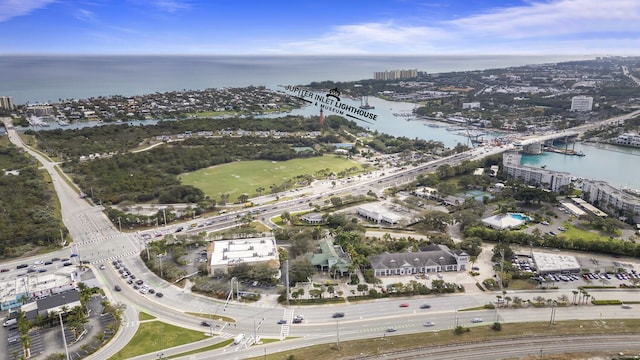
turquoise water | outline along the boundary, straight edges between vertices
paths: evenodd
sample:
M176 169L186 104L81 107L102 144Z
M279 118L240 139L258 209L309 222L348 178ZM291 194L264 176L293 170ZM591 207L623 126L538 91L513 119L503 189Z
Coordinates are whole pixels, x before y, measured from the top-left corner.
M513 218L519 220L527 221L531 221L531 217L523 215L524 214L516 213L511 213L508 215Z

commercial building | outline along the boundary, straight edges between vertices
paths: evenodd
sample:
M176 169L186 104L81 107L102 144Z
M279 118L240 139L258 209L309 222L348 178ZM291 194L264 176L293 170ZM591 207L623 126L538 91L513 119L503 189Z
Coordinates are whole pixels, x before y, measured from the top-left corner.
M7 110L14 110L15 107L14 106L13 100L11 96L0 96L0 109Z
M636 147L636 148L640 147L640 135L636 133L624 133L608 141L612 144L631 147Z
M580 95L581 96L575 96L572 98L571 107L571 111L591 111L592 109L593 103L593 99L592 97Z
M34 299L43 299L56 294L76 289L76 278L74 269L70 267L70 269L64 268L60 269L53 273L28 273L0 283L0 310L7 310L20 307L26 301Z
M254 238L227 240L221 240L212 242L210 246L210 273L213 274L217 270L227 271L231 267L244 263L252 264L267 263L274 268L280 267L276 242L274 237L265 237L263 238Z
M378 224L383 223L389 225L394 225L403 219L403 217L385 208L380 205L372 204L366 204L357 208L357 214L365 218L370 221L374 222Z
M308 261L321 271L333 271L334 267L338 273L339 273L343 276L348 273L352 263L352 261L348 254L338 245L334 245L332 239L326 238L320 241L318 249L314 253L307 255Z
M539 186L554 192L560 192L562 188L568 186L571 182L572 175L568 173L550 170L523 165L520 165L521 155L515 152L508 152L503 154L503 162L504 170L511 178L521 179L524 183L532 185Z
M398 275L409 275L413 274L447 272L458 271L466 271L469 267L469 260L470 256L462 250L451 251L446 245L432 244L426 246L419 251L415 252L399 253L387 253L368 257L376 277Z
M532 255L537 271L541 274L545 274L556 273L560 274L565 273L579 273L581 268L579 262L574 256L568 255L533 252Z

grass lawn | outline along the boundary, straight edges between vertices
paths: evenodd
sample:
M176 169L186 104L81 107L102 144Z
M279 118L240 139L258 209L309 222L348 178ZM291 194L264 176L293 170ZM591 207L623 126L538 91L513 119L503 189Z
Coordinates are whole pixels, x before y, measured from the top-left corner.
M558 236L562 236L568 239L584 239L590 241L606 241L610 237L601 235L596 231L592 231L578 228L574 226L565 224L566 232L559 232Z
M209 338L201 331L192 330L179 327L158 321L142 322L136 333L127 346L113 356L110 360L127 359L144 354L156 352L160 350L194 342Z
M156 317L150 314L144 312L140 312L139 315L139 319L140 321L149 320L155 319Z
M221 194L229 194L229 202L235 202L238 196L245 193L252 197L256 195L256 189L260 187L265 189L264 193L269 194L271 184L280 185L288 179L292 179L299 175L307 174L312 175L318 171L327 168L336 173L340 172L355 166L361 168L359 163L345 158L331 155L304 159L294 159L282 162L262 161L245 161L225 164L180 175L181 182L185 185L192 185L200 189L208 196L215 199L219 199Z
M615 333L635 333L640 325L640 319L625 319L621 320L592 320L559 322L551 327L548 322L532 323L502 323L502 331L495 331L486 325L470 327L471 331L457 336L450 330L417 333L406 335L389 336L350 341L341 341L339 349L332 343L291 350L284 352L258 357L252 359L284 360L292 358L299 359L337 359L357 357L387 353L392 353L397 350L402 350L423 347L430 345L436 346L446 344L489 341L501 338L518 338L542 335L549 336L593 334L612 334L612 329L616 329Z

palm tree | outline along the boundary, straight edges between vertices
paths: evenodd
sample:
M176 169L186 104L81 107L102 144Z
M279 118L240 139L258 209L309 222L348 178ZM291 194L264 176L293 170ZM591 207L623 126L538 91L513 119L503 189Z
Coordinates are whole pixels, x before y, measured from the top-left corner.
M572 292L574 296L573 299L573 304L576 305L577 303L577 297L579 293L579 291L577 290L573 290Z

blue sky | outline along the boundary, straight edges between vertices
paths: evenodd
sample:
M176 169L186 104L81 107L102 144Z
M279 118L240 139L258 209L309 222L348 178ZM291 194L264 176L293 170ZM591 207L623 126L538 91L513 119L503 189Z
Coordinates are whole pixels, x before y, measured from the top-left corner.
M464 55L499 54L637 55L640 48L640 0L368 0L297 0L293 1L257 0L0 0L0 32L4 35L0 47L0 54L120 54L287 55Z

